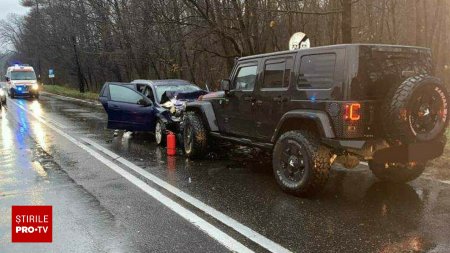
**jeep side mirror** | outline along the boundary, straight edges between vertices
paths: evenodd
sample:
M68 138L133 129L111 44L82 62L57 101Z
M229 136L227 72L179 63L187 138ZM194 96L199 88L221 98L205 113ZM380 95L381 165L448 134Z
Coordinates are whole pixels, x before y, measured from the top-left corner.
M230 88L231 84L231 81L228 79L224 79L222 80L221 81L221 90L226 92L226 93L230 91L231 87Z

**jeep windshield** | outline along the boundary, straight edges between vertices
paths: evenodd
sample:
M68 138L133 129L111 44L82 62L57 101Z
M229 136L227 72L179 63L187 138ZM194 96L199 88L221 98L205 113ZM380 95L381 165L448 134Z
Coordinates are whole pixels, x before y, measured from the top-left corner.
M11 80L36 80L36 76L34 72L30 71L14 71L12 72L11 73Z
M191 92L200 90L201 89L194 85L158 85L160 86L155 86L157 101L159 103L161 102L162 96L166 91L175 92Z

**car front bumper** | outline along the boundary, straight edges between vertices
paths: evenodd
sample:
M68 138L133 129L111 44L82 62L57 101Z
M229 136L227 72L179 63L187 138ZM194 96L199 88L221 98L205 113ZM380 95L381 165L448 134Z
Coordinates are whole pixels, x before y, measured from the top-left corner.
M28 96L32 96L38 94L39 92L38 90L34 90L30 87L22 86L21 87L11 88L11 93L14 93L15 96L24 96L24 97Z

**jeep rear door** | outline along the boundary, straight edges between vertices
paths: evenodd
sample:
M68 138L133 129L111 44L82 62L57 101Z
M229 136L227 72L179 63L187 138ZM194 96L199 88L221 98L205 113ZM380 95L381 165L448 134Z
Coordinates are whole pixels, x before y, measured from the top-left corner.
M293 70L295 55L295 53L287 55L282 55L274 57L266 58L263 62L261 81L255 91L255 129L257 134L257 138L266 141L270 141L277 125L286 109L286 103L290 101L290 96L288 90Z

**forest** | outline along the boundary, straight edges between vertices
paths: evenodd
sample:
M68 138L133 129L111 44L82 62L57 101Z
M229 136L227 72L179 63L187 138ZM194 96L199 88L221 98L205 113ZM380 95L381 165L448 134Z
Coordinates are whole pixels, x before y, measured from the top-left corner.
M300 30L308 35L313 47L343 43L376 43L410 45L432 48L436 74L448 82L450 78L450 0L63 0L22 0L21 4L30 9L26 16L10 16L0 22L0 42L3 48L11 48L1 56L8 65L17 62L32 64L43 83L48 83L48 69L53 68L56 74L55 82L85 91L97 91L105 81L118 81L125 82L135 79L155 79L178 78L189 80L203 87L217 87L218 81L227 77L236 57L276 51L287 50L290 36Z

